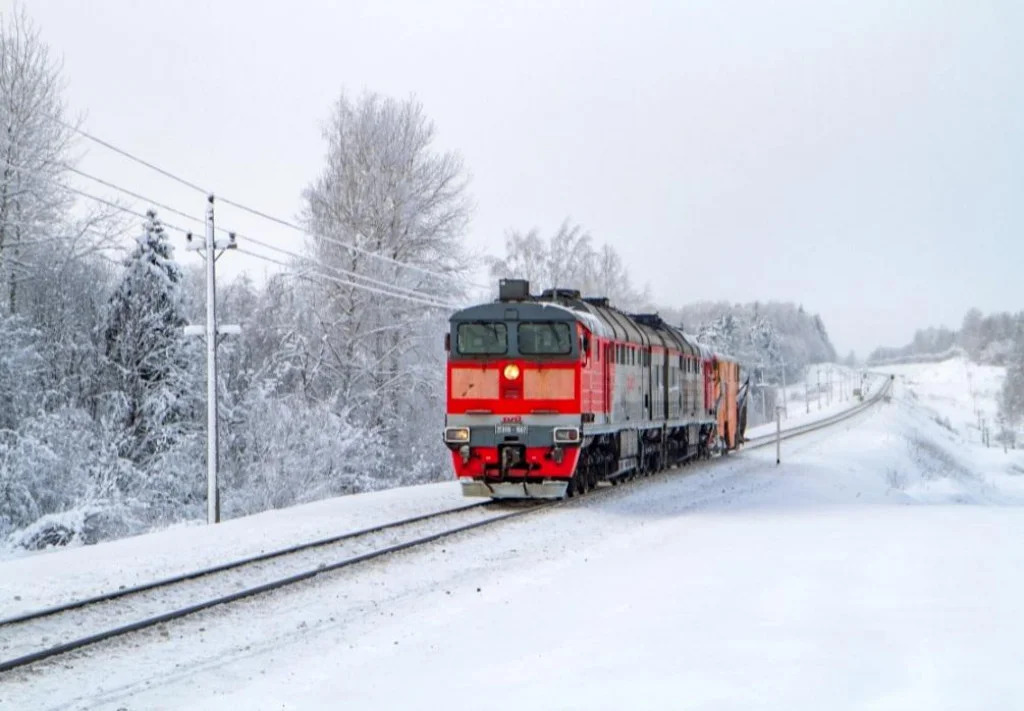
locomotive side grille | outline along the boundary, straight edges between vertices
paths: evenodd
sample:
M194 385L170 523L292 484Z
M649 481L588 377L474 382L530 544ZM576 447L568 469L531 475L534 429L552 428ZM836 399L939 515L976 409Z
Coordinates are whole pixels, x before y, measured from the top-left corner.
M476 367L472 368L451 368L451 395L453 399L497 399L499 395L499 370L495 367Z

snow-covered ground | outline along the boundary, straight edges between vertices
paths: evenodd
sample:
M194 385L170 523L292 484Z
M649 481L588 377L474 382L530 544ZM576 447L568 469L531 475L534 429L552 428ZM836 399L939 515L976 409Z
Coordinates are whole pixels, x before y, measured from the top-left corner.
M782 409L779 414L781 427L785 429L794 428L844 412L864 401L853 395L854 388L860 388L863 399L867 399L883 385L887 376L848 368L841 365L831 365L832 389L830 397L827 372L820 391L817 389L816 368L808 368L805 375L807 380L787 386L785 399L779 387L778 404ZM776 423L773 417L768 423L748 426L746 436L750 439L776 432ZM756 392L750 405L750 421L761 418L761 407Z
M276 594L212 611L25 671L0 676L0 708L218 709L397 708L511 709L750 708L994 709L1024 707L1020 644L1024 636L1024 510L1024 451L986 450L968 430L973 404L962 360L924 366L899 366L895 398L842 425L783 443L783 465L774 465L774 451L747 451L406 553ZM216 528L189 528L0 563L0 594L6 613L359 525L460 503L454 483L345 498L233 521ZM982 401L1000 377L969 366Z
M958 435L975 443L981 443L981 423L991 429L990 443L994 446L996 442L996 430L997 400L1005 375L1005 367L979 365L962 358L955 358L940 363L913 365L896 365L886 368L890 372L896 374L900 382L906 386L908 396L915 398Z

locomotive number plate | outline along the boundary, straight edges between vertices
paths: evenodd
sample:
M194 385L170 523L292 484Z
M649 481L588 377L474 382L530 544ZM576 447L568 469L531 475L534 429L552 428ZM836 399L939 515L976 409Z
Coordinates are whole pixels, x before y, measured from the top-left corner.
M520 423L501 423L495 425L495 434L501 436L525 436L527 433L527 425Z

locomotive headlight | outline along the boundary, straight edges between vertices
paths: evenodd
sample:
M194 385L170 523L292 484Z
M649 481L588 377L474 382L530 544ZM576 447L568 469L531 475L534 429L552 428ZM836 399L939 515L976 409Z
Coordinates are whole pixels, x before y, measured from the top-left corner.
M520 370L519 366L513 363L509 363L511 364L506 365L503 372L505 378L510 381L516 380L520 374Z
M470 440L470 429L467 427L446 427L444 433L444 441L447 443L468 443Z
M580 430L575 427L558 427L553 430L553 438L556 443L578 443L580 440Z

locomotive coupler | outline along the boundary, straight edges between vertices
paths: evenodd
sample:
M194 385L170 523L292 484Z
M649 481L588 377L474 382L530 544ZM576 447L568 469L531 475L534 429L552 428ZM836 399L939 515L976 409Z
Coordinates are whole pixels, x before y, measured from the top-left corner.
M515 465L521 463L523 459L521 447L517 445L505 445L500 448L500 474L502 479L507 479L509 471Z

